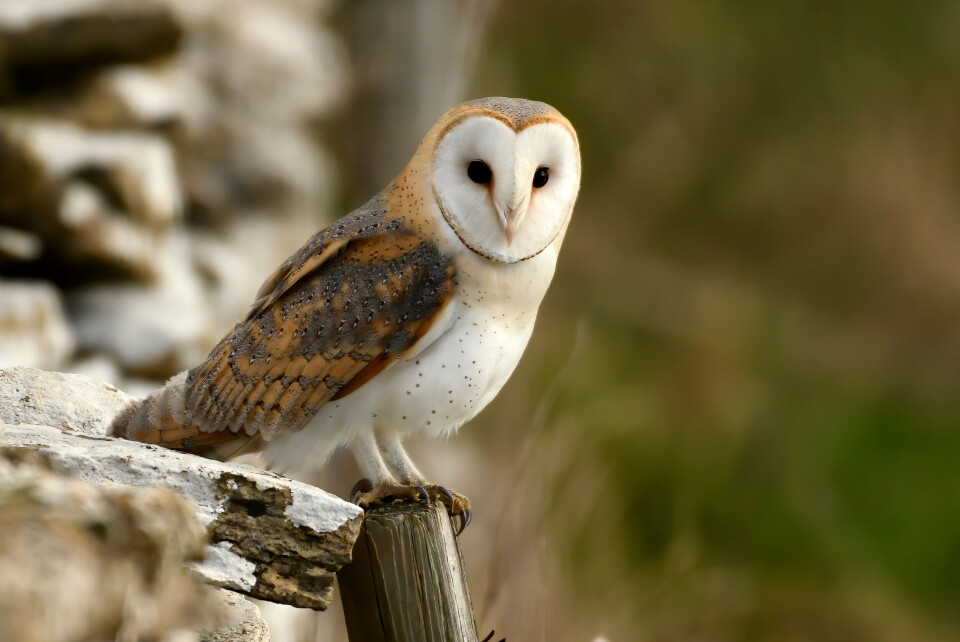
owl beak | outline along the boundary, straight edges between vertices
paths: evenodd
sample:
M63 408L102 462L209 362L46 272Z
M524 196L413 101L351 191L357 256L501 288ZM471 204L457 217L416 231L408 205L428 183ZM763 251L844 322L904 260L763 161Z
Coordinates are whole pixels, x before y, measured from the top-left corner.
M514 238L519 227L521 215L518 210L507 210L505 213L502 209L499 213L500 222L507 240L508 246L511 245Z
M508 246L512 244L512 242L518 231L527 210L528 201L524 199L519 202L512 205L506 208L497 208L498 213L501 225L504 231Z

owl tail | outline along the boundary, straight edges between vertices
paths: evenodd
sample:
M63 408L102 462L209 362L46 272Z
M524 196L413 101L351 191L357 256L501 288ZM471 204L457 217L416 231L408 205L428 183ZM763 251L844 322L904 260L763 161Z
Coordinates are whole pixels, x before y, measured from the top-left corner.
M205 432L189 418L185 405L187 393L186 382L188 371L184 371L168 380L158 391L141 400L135 401L122 410L111 424L110 435L179 450L183 450L219 459L225 458L250 441L250 437L244 434L238 435L228 430Z

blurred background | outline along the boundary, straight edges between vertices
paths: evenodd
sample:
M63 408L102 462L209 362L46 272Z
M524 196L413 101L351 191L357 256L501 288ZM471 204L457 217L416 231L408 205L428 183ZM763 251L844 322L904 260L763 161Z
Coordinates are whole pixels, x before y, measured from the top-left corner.
M943 0L815 2L614 1L327 0L7 0L0 4L0 367L14 364L84 373L139 395L199 361L245 310L264 277L315 231L365 201L403 167L422 135L443 111L467 97L509 95L548 101L579 130L584 169L581 197L531 345L508 387L483 414L448 442L413 444L425 474L470 496L476 520L461 538L480 630L511 640L953 640L960 639L960 88L960 4ZM268 609L277 641L345 640L337 609L319 615ZM356 479L348 458L338 458L318 483L343 496Z

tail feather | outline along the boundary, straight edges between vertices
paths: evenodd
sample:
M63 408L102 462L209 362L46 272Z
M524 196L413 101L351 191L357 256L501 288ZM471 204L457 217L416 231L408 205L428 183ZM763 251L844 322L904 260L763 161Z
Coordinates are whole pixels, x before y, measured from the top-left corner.
M167 381L160 390L144 399L133 402L118 414L111 425L110 434L115 437L119 437L179 450L208 454L212 445L237 439L237 435L228 429L206 432L190 419L185 407L186 399L186 379L188 372L184 371ZM245 441L249 440L249 436L243 435Z

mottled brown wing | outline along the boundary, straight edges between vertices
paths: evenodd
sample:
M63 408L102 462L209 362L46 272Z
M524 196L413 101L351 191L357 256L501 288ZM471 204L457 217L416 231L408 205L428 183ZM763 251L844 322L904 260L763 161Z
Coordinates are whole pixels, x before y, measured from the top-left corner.
M186 412L202 433L218 433L216 440L238 434L269 436L301 429L327 401L352 392L413 346L426 332L452 297L454 273L452 263L434 244L425 242L394 220L376 224L375 232L349 239L333 238L327 243L310 242L316 247L304 257L302 252L269 279L246 319L212 350L206 361L188 374Z

